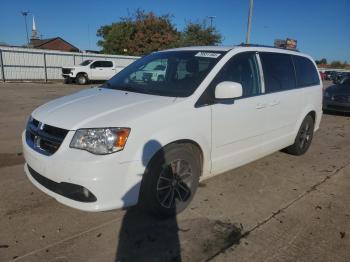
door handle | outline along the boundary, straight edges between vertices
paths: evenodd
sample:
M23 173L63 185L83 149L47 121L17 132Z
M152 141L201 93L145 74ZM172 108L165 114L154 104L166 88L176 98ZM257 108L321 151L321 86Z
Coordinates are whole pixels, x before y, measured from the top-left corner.
M270 106L275 106L281 103L279 102L281 101L275 100L269 103Z
M268 105L260 103L256 105L256 109L262 109L266 107Z

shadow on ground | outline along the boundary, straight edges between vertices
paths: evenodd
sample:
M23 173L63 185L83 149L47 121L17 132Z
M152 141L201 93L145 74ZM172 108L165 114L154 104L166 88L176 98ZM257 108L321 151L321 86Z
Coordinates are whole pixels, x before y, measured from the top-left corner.
M116 261L143 261L147 260L156 261L181 261L181 254L177 222L175 217L164 221L159 221L143 213L137 208L131 208L126 213L124 217L120 233L116 255Z
M230 223L226 223L222 221L205 218L193 213L187 213L185 218L178 220L175 215L165 220L159 220L147 214L139 206L128 209L123 218L118 238L115 261L191 261L191 262L208 260L229 247L239 244L242 234L242 228ZM160 143L154 140L150 140L144 147L143 154L143 162L146 167L148 160L147 156L157 151L158 156L156 160L163 164L165 158L163 152L158 150L162 148ZM141 185L135 185L131 190L127 192L123 199L127 203L138 190ZM146 194L152 194L149 189ZM175 213L176 205L171 208L173 208ZM141 191L146 192L144 187ZM149 171L148 175L152 175Z
M242 237L242 228L230 223L202 218L185 219L178 222L175 217L167 220L158 220L144 213L137 208L130 208L124 216L118 242L115 261L192 261L206 261L232 246L239 244Z

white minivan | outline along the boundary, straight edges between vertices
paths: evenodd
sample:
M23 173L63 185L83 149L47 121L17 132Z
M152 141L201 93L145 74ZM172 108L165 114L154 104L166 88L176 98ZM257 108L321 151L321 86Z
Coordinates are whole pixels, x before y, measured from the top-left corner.
M195 194L199 181L245 164L282 149L287 152L296 155L303 155L310 146L314 132L319 128L322 115L322 84L314 62L311 57L296 51L269 47L240 45L229 47L190 47L167 50L150 54L132 63L100 87L90 88L52 101L41 106L32 112L22 136L26 175L34 185L63 204L85 211L101 211L122 208L138 204L142 207L161 217L171 216L186 208ZM137 77L150 63L153 67L158 64L166 69L163 77Z

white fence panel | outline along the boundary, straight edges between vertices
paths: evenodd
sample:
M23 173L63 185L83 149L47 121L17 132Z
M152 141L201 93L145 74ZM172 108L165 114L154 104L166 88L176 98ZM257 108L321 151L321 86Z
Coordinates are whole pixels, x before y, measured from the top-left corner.
M139 57L128 56L112 55L81 53L65 52L37 49L18 48L10 47L4 47L0 46L0 80L4 81L11 80L53 80L62 79L61 72L61 67L68 67L79 64L84 60L89 59L96 59L111 60L115 61L118 67L124 67L135 61Z

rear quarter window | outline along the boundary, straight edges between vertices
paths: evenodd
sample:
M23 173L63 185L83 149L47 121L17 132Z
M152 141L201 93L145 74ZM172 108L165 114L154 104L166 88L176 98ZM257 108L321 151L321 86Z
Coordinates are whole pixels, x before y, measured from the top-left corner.
M303 87L315 85L319 85L320 83L319 76L318 78L318 73L314 65L311 60L305 57L293 55L293 60L295 68L297 80L297 86L299 87Z

